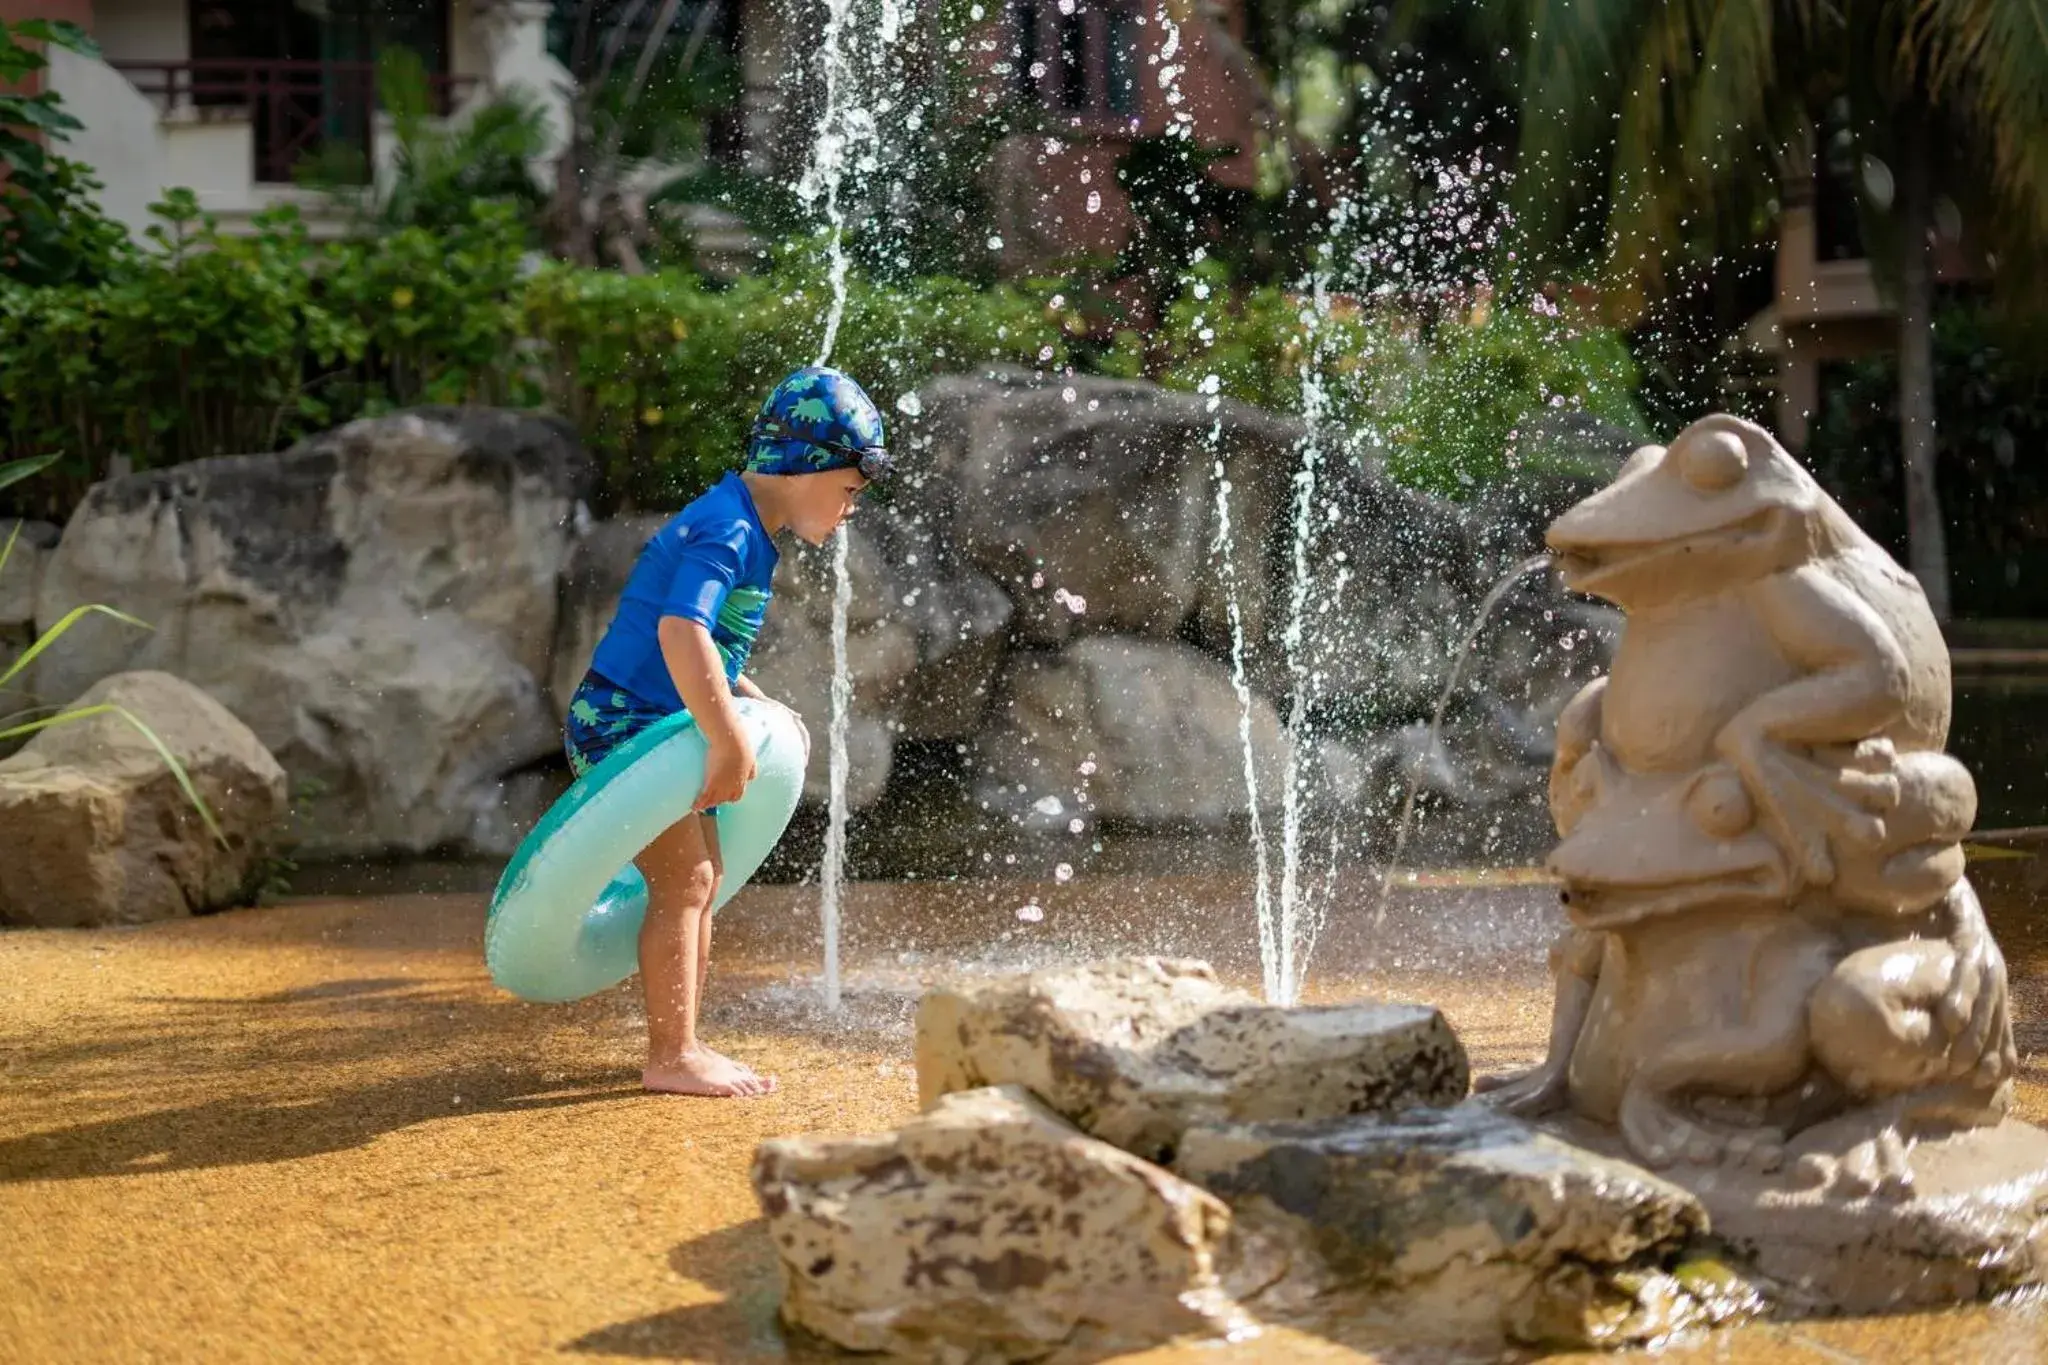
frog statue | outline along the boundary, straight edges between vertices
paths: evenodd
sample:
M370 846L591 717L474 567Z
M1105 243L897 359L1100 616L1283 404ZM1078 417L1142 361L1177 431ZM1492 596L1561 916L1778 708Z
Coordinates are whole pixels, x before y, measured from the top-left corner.
M1532 1072L1481 1082L1484 1100L1529 1117L1562 1112L1617 1129L1624 1148L1643 1163L1785 1170L1798 1187L1895 1198L1911 1193L1914 1138L2000 1122L2016 1068L2003 961L1965 874L1961 840L1976 816L1970 773L1943 752L1951 706L1948 652L1921 589L1761 427L1723 414L1694 423L1668 446L1639 449L1611 484L1558 517L1546 537L1567 586L1621 606L1626 618L1610 675L1588 685L1560 715L1549 802L1561 839L1550 859L1572 925L1551 954L1557 985L1549 1057Z

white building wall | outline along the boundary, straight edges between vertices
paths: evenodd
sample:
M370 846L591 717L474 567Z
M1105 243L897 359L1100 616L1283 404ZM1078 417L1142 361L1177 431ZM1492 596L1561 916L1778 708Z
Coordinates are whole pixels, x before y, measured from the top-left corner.
M163 175L164 142L158 109L119 73L102 62L53 46L49 52L48 87L61 96L67 109L85 125L57 147L58 153L91 166L104 187L100 199L106 213L138 235L152 220L147 206L160 198L167 181Z
M324 197L288 186L256 184L252 124L227 109L164 109L160 99L147 96L107 62L180 62L190 58L187 0L97 0L93 29L105 61L52 49L49 85L85 127L60 146L62 154L90 165L104 186L101 198L106 213L138 235L154 221L148 207L172 187L190 188L228 232L244 227L251 215L277 202L298 202L316 236L331 235L343 229L346 219ZM528 91L548 111L553 146L536 171L545 174L567 136L571 80L546 49L547 0L451 0L451 74L477 77L471 100L516 87ZM388 122L378 120L378 171L387 177L392 146Z

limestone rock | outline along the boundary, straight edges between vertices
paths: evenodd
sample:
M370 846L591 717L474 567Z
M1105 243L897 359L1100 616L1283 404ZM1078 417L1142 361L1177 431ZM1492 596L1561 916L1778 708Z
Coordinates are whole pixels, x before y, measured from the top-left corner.
M612 618L626 582L642 548L671 514L640 512L592 524L576 539L562 575L559 613L551 661L550 694L556 718L566 719L568 706Z
M907 505L881 504L862 510L853 527L873 543L885 576L874 586L856 578L856 591L873 591L887 616L910 627L916 636L917 670L902 686L900 736L915 740L964 740L978 733L993 701L998 670L1006 654L1014 608L1003 588L965 559L932 512L911 502Z
M426 409L352 423L281 454L218 458L99 483L79 506L42 578L36 618L45 627L81 602L113 603L151 623L149 633L101 620L88 621L37 662L34 687L46 700L65 701L97 679L131 667L165 667L206 690L244 719L283 764L301 793L296 833L308 853L420 852L445 846L495 852L523 821L505 814L505 784L524 767L558 753L561 735L542 697L557 613L557 579L569 552L571 513L587 479L587 464L565 428L553 421L486 410Z
M920 1002L915 1029L920 1095L927 1104L952 1090L1020 1083L1095 1136L1150 1159L1168 1159L1191 1124L1318 1119L1456 1102L1465 1094L1469 1072L1462 1047L1441 1014L1432 1007L1400 1005L1277 1008L1220 983L1205 963L1134 957L980 984L933 989Z
M1300 423L1238 404L1133 381L1075 376L1046 381L1009 372L941 379L919 390L921 412L898 441L914 454L919 470L905 477L913 498L951 529L962 554L1001 585L1018 604L1017 629L1027 642L1052 646L1083 632L1108 630L1170 640L1191 619L1213 636L1224 633L1224 598L1212 548L1218 529L1214 467L1220 460L1235 489L1233 532L1246 566L1240 581L1240 608L1254 633L1262 634L1270 596L1262 553L1276 510L1272 490L1286 481L1258 474L1288 469Z
M910 626L894 617L877 585L890 578L870 537L860 533L849 538L849 570L854 589L849 607L847 654L852 691L848 733L848 803L856 810L879 800L889 774L903 686L917 665L916 635ZM798 547L785 550L777 569L769 619L747 669L764 692L795 709L809 727L817 760L807 769L805 799L820 803L828 797L829 771L825 748L830 721L833 668L831 624L834 583L830 547Z
M1509 1337L1550 1344L1609 1344L1655 1336L1726 1311L1695 1299L1665 1271L1708 1225L1699 1203L1684 1190L1630 1164L1594 1155L1475 1105L1309 1123L1197 1125L1186 1131L1173 1169L1225 1199L1245 1222L1241 1240L1265 1248L1265 1298L1299 1305L1323 1296L1400 1297L1402 1318L1424 1323L1443 1309L1445 1321L1478 1339Z
M103 680L77 701L81 709L103 704L120 707L149 726L184 767L221 828L226 845L214 840L153 744L118 714L107 713L49 728L0 765L0 829L6 830L6 856L0 859L0 923L57 926L144 922L218 909L253 894L265 854L274 846L286 811L285 773L252 732L206 693L164 673L135 671Z
M848 530L853 593L849 613L849 664L854 688L849 738L850 802L856 810L874 803L886 784L896 734L927 738L966 737L977 728L993 694L992 681L1006 647L1010 604L997 585L959 558L921 515L880 504L862 510ZM775 600L748 672L766 691L802 713L816 741L823 741L830 719L832 552L784 543L775 579ZM554 647L552 690L557 716L561 716L615 610L622 589L644 543L667 519L667 514L642 514L597 524L578 540L563 580L561 617ZM827 796L828 769L821 761L811 766L806 796L820 802Z
M1786 1170L1768 1175L1724 1167L1677 1166L1665 1174L1697 1195L1713 1222L1715 1233L1801 1308L1831 1313L1878 1314L1980 1301L2048 1280L2048 1132L2016 1120L1918 1138L1907 1151L1912 1187L1903 1193L1860 1197L1807 1178L1799 1157L1849 1146L1872 1125L1851 1119L1808 1132L1794 1147Z
M58 539L58 528L45 522L22 522L0 517L0 547L6 547L12 537L12 549L0 565L0 670L4 670L35 637L35 594L44 567Z
M756 1156L752 1178L784 1271L784 1319L846 1348L926 1361L985 1362L1036 1360L1062 1347L1089 1350L1140 1347L1179 1336L1227 1331L1235 1313L1217 1286L1214 1257L1230 1223L1226 1208L1196 1187L1072 1128L1017 1087L952 1094L896 1132L867 1137L796 1137L765 1142Z
M35 595L43 567L59 539L58 528L46 522L19 522L10 518L0 518L0 547L6 547L11 539L12 547L0 569L0 630L32 626L35 614Z
M1016 655L1006 669L992 725L974 744L982 784L978 794L993 809L1027 817L1049 810L1051 822L1064 827L1069 806L1102 818L1152 825L1190 824L1215 827L1244 816L1246 810L1240 704L1227 665L1184 643L1095 635L1077 640L1056 655L1028 653ZM1252 697L1251 738L1260 791L1279 801L1288 743L1271 703Z

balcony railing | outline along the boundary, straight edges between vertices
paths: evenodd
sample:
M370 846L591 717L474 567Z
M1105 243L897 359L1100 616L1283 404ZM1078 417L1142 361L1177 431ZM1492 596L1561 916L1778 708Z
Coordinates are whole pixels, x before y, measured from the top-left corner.
M240 116L253 124L255 181L288 184L305 159L335 149L349 149L361 175L375 165L374 145L377 73L376 63L275 60L202 59L166 62L117 61L110 63L167 116ZM475 77L429 76L430 109L443 117L452 111Z

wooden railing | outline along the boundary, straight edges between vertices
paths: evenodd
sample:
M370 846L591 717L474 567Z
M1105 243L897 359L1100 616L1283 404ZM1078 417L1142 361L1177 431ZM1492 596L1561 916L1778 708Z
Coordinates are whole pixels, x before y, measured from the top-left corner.
M167 115L215 110L239 111L253 124L255 151L254 177L258 182L289 183L305 158L336 146L356 150L364 174L373 165L377 72L375 63L274 60L202 59L164 62L118 61L110 63ZM428 78L431 107L439 116L449 114L474 78L442 75Z

